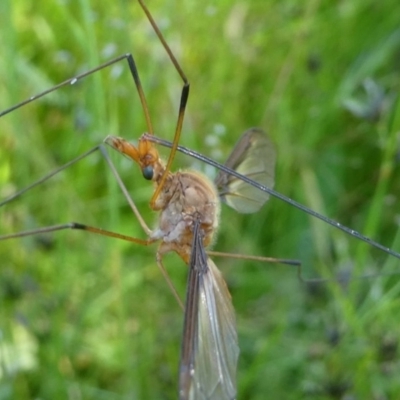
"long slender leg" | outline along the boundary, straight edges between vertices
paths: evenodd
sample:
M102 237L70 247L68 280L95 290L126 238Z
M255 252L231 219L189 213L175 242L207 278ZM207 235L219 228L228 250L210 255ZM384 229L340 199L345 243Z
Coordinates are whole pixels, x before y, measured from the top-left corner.
M0 241L12 239L34 235L39 234L52 232L64 230L69 229L78 230L82 230L97 234L104 236L115 238L147 246L155 242L157 240L151 238L145 239L141 239L106 230L99 228L76 222L71 222L69 223L49 226L21 232L10 234L0 235Z
M141 83L135 61L131 53L126 53L85 72L68 79L36 95L34 95L27 99L1 112L0 113L0 117L4 116L21 107L36 100L65 86L76 84L80 80L92 74L108 67L122 60L126 59L137 89L145 117L149 133L153 135L153 130L146 99Z
M64 170L88 156L98 150L100 146L99 145L94 147L88 151L77 157L65 164L54 170L48 174L44 176L30 185L18 191L0 202L0 207L1 207L23 195L23 194L36 187L48 180L59 173Z
M190 84L184 72L162 34L145 4L144 4L142 0L138 0L148 19L169 57L174 66L181 78L184 84L182 89L179 109L172 147L169 155L164 174L162 177L160 182L151 199L150 204L152 208L154 205L164 184L166 178L170 170L179 142L181 134L184 117L189 94ZM142 91L138 87L139 95ZM144 98L144 93L143 95L142 105ZM153 133L151 130L149 133Z
M207 254L213 256L230 258L250 260L265 262L272 263L277 263L295 266L301 266L301 262L297 260L289 259L281 259L270 257L258 256L254 256L232 253L221 252L215 251L207 251Z
M120 188L123 193L125 198L130 206L135 215L146 234L148 237L152 233L151 229L147 225L136 206L129 193L119 174L116 169L107 152L103 145L99 145L99 149L101 152L113 174Z
M13 111L46 95L57 90L62 87L75 84L80 80L96 72L106 68L122 60L127 59L129 65L129 58L132 58L132 54L126 53L96 67L74 77L68 79L36 95L32 96L25 100L1 112L0 113L0 117L10 113Z

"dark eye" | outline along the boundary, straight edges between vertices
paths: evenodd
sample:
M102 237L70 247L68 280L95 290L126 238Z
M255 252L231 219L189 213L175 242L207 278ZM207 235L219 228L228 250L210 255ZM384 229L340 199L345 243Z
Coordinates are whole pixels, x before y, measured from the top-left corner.
M154 171L152 166L147 166L142 169L142 171L143 177L147 180L152 180Z

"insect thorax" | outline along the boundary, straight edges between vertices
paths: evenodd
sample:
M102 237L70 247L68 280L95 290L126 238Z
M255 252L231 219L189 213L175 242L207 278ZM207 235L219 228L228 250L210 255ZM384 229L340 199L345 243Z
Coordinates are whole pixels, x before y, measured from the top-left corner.
M212 182L206 177L198 172L188 171L178 172L169 176L156 202L156 207L161 210L158 225L151 236L156 239L161 239L162 243L160 247L160 252L163 253L171 251L176 251L187 262L190 256L193 238L193 230L194 222L199 220L201 227L201 231L204 246L208 246L211 242L218 225L219 214L220 206L217 192Z

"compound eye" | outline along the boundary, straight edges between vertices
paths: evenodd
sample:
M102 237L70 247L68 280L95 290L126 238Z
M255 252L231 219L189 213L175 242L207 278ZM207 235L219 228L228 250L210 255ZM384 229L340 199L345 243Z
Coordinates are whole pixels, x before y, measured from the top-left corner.
M147 166L142 169L142 173L143 177L147 180L152 180L154 172L153 167L151 166Z

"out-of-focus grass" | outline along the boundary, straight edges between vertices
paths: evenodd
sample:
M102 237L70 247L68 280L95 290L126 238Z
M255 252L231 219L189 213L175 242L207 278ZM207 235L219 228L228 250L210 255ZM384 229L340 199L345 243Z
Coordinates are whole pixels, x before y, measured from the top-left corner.
M192 83L182 143L222 162L243 130L254 125L268 130L278 149L277 190L399 251L397 231L399 178L397 133L400 125L397 97L400 43L396 0L339 2L223 1L161 1L146 2ZM0 366L0 398L137 399L176 399L182 315L155 265L154 248L145 248L73 231L0 242ZM318 285L301 283L292 268L216 259L229 285L237 313L241 352L238 373L239 399L357 398L394 399L400 394L398 344L399 276ZM131 51L136 59L158 136L172 139L181 83L136 1L90 2L5 0L0 3L0 110L117 55ZM0 119L0 193L3 198L92 147L110 133L134 139L147 128L127 66L122 63ZM255 216L242 216L224 207L217 250L301 259L307 277L342 277L399 270L399 261L385 255L274 199ZM100 156L95 154L1 209L1 234L75 220L138 237L145 237ZM130 162L111 154L147 221L154 218L146 206L152 190ZM187 269L173 254L164 261L179 291L184 294ZM179 155L174 166L189 166L194 162Z

